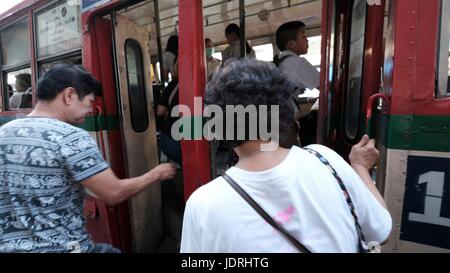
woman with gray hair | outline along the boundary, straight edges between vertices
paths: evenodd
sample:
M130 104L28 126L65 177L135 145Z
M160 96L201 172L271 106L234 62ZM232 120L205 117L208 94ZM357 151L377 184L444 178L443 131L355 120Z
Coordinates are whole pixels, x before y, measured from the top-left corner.
M246 133L238 139L235 134L224 134L225 139L233 148L239 159L236 165L227 170L224 176L217 178L196 190L187 201L182 232L181 252L352 252L362 252L368 249L365 242L383 243L388 237L392 226L392 220L382 197L374 185L369 172L379 157L373 141L366 136L353 147L350 157L351 166L331 149L320 145L311 145L302 149L296 146L286 149L263 139L259 132L256 137ZM284 134L294 115L291 93L294 87L273 64L247 59L232 62L216 72L207 86L205 103L225 110L231 106L266 106L280 110L278 116L269 110L270 114L258 112L258 126L261 126L262 115L268 116L266 127L271 123L271 118L279 118L280 136ZM236 116L227 112L223 116L224 132L231 129L228 121ZM247 133L253 124L238 122L233 129L244 129Z
M31 108L32 106L31 82L31 75L27 73L23 73L15 76L16 78L15 84L16 88L16 93L10 98L9 103L9 108L11 109L24 108Z

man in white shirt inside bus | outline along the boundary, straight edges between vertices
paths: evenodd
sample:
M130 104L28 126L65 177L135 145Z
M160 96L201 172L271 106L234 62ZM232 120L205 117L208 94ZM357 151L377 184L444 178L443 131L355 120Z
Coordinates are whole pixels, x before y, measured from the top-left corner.
M307 145L317 143L315 138L317 127L317 117L318 103L317 98L319 94L318 90L320 82L320 73L304 58L300 56L308 53L308 40L305 31L305 24L300 21L293 21L282 24L277 30L276 35L277 45L281 52L274 58L274 62L279 68L282 74L295 86L297 90L307 90L301 96L308 98L303 102L299 102L300 111L298 116L301 117L300 124L300 141L302 145Z
M301 55L307 54L308 50L308 41L305 30L305 24L300 21L292 21L283 24L277 29L276 38L277 46L281 52L276 56L274 61L282 72L288 79L292 83L298 88L303 89L313 89L319 87L320 73L304 58Z

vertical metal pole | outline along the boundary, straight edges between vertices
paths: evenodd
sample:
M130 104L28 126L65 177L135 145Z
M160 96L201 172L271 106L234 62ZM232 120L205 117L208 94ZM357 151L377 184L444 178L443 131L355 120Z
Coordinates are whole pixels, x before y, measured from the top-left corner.
M203 29L203 11L202 0L183 0L179 2L179 104L186 106L190 110L188 114L183 111L182 119L184 119L183 130L183 140L181 141L185 200L200 186L210 181L211 177L209 153L209 146L207 141L203 139L202 116L203 108L202 99L204 95L206 82L206 71L205 48ZM194 126L190 130L185 127L191 127ZM185 126L186 123L190 125Z
M160 24L159 7L159 0L154 0L154 17L156 33L157 37L156 36L157 43L158 57L160 65L160 70L159 72L161 80L160 84L161 86L161 90L163 90L165 80L163 70L163 61L162 57L163 51L162 53L161 34Z
M241 58L245 58L246 56L246 46L245 27L245 1L243 0L239 0L239 6L240 26L240 56Z

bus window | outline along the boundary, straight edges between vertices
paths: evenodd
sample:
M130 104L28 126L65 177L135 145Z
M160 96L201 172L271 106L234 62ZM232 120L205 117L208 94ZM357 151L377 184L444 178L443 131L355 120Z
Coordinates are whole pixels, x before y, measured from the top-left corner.
M72 51L81 48L81 27L80 6L67 3L67 1L62 1L50 6L36 14L37 58L40 59L50 56Z
M14 66L30 62L29 34L28 27L28 20L26 19L16 24L1 31L2 58L3 66Z
M450 96L450 0L441 0L441 14L440 21L441 19L440 32L439 50L438 69L438 96L445 97Z
M146 93L143 66L143 56L142 51L139 45L136 41L130 39L126 41L125 47L126 57L129 99L132 127L137 132L143 132L147 129L149 124Z
M7 81L7 86L6 91L8 96L4 96L9 98L7 102L6 101L9 110L13 110L22 109L32 108L32 103L31 80L31 68L26 68L10 72L4 74Z
M344 123L346 137L352 140L356 138L358 133L362 87L362 78L364 49L364 42L366 23L366 0L355 0L353 6L351 26L350 54L349 58L348 77L347 87L345 97L345 125Z
M61 1L49 6L43 10L36 13L35 20L35 33L38 70L38 77L42 76L44 73L57 64L82 64L81 57L81 27L80 6L71 4L70 1Z
M309 61L316 69L320 71L321 57L321 37L320 35L318 36L308 37L308 45L309 43L308 53L302 56L303 57Z
M39 72L39 76L41 76L44 74L53 67L58 64L75 64L80 65L82 64L82 60L81 56L77 56L73 57L69 57L62 59L45 63L42 64L38 67L40 67Z
M0 34L1 38L2 66L4 98L4 104L7 110L22 108L31 108L31 81L29 32L28 27L28 20L25 19L2 30ZM9 105L12 100L13 104Z
M258 60L272 62L274 54L273 44L269 43L270 44L265 44L257 46L252 47L255 51L256 59Z
M212 55L213 57L213 58L217 59L221 61L222 61L222 52L216 52Z

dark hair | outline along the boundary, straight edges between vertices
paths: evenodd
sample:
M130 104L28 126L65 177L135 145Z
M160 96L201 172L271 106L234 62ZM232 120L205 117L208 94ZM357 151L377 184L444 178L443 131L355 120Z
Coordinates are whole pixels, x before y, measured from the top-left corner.
M167 42L166 51L166 52L170 52L174 54L174 55L178 55L178 35L174 35L170 36Z
M296 40L297 36L298 30L302 28L305 28L305 24L303 22L299 21L291 21L281 25L277 30L276 33L276 42L278 47L280 51L283 51L287 49L287 43L292 40Z
M260 105L267 105L268 109L267 119L268 117L267 129L271 131L271 105L279 105L279 123L280 137L283 139L294 118L295 108L292 97L292 93L294 86L282 75L277 67L273 64L246 58L229 62L215 73L206 88L205 104L219 106L226 114L225 110L227 105L236 106L241 105L245 107L252 105L258 107ZM234 139L226 139L226 133L224 137L226 143L234 147L238 146L250 140L249 131L249 123L247 115L245 125L245 140L236 140L237 125L235 121L234 129L235 135ZM227 118L225 114L223 120L224 128L223 132L227 132L226 123ZM258 122L258 139L259 137L259 120ZM260 119L260 113L258 113L258 119ZM228 117L233 119L236 117Z
M205 43L209 41L213 42L212 41L212 40L208 38L205 38Z
M240 37L240 28L237 24L233 23L231 24L229 24L225 29L225 34L229 34L234 33L238 36L236 37Z
M79 98L82 99L86 96L93 93L96 96L102 96L102 86L94 77L91 73L87 72L82 66L78 65L58 64L49 70L39 79L36 93L38 100L50 101L56 98L58 94L68 87L74 87Z

